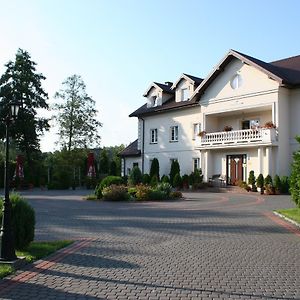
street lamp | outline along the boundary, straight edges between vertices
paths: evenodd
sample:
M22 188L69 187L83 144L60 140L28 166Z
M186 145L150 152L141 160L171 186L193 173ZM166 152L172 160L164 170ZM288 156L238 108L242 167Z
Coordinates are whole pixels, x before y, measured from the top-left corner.
M15 252L14 243L14 238L13 233L11 211L12 211L11 204L9 197L9 177L8 173L9 167L9 128L11 121L17 117L20 106L20 102L14 101L10 103L10 111L5 119L6 130L6 134L5 151L6 151L5 158L5 165L4 182L5 196L3 206L2 224L0 238L1 236L0 253L0 262L6 262L13 261L17 259Z

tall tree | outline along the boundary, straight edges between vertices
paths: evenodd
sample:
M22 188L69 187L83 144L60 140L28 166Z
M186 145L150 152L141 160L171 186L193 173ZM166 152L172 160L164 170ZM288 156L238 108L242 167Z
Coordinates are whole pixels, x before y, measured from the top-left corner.
M28 161L30 162L32 158L32 154L40 149L40 135L42 135L44 131L49 129L48 119L37 115L37 109L48 109L47 101L48 97L42 86L42 81L46 79L41 73L37 73L36 68L36 63L32 61L29 53L21 49L16 52L15 61L10 61L5 65L6 69L4 74L0 78L0 95L1 103L0 118L2 119L9 113L9 104L11 101L22 100L23 107L19 112L19 116L15 122L11 125L11 134L14 138L17 146L26 156ZM5 126L2 121L0 124L0 137L2 140L5 136Z
M59 126L59 134L60 138L59 141L62 147L67 147L68 151L75 148L91 147L100 143L100 138L98 131L102 124L96 119L97 111L95 108L95 101L87 95L85 84L80 75L72 75L65 80L62 84L63 88L55 94L55 98L62 100L62 103L55 103L54 108L57 112L54 118L55 118Z

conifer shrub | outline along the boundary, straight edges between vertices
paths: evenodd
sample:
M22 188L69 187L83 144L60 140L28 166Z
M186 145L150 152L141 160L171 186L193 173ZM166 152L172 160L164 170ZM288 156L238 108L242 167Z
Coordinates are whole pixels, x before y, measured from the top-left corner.
M173 160L171 165L170 174L170 182L173 187L175 187L174 184L174 179L176 175L176 174L180 174L180 166L177 160Z
M178 189L180 189L182 186L182 179L179 173L177 173L174 178L173 182L173 186L177 188Z
M262 194L265 192L263 191L264 187L264 179L263 174L259 174L258 178L257 176L257 182L256 180L257 186L258 187L261 189L261 194Z
M281 181L280 177L276 174L274 177L274 186L276 194L279 194L281 191Z
M170 183L170 180L168 176L167 175L163 175L161 179L161 182L164 183Z
M289 192L290 186L290 181L288 176L282 176L281 179L281 193L286 194L290 193Z
M149 174L143 174L142 179L142 183L145 184L150 184L151 178Z
M266 186L271 184L272 185L273 185L273 181L271 176L269 175L267 175L264 180L264 184L265 188Z
M136 166L131 170L128 180L128 184L131 185L136 185L141 183L142 181L142 174L140 169L138 169L140 168Z
M16 193L12 193L10 196L10 200L12 205L12 223L15 245L16 250L23 250L34 240L35 220L35 214L34 210L23 197ZM0 224L2 224L2 220L3 198L0 201Z
M188 187L189 189L189 176L186 174L185 173L182 177L182 184L183 188L187 189Z
M252 185L251 186L251 190L253 191L256 191L256 185L255 187L256 179L254 173L254 172L252 169L249 173L248 180L248 184Z
M300 206L300 150L299 148L297 152L296 150L293 154L293 160L291 173L290 180L290 192L293 200L299 208ZM297 136L296 139L297 142L300 143L300 136Z
M150 169L150 174L149 174L151 179L154 177L152 176L156 176L159 181L160 176L159 178L159 162L157 158L154 158L152 161Z
M156 187L158 183L158 178L155 174L151 179L150 183L151 187Z

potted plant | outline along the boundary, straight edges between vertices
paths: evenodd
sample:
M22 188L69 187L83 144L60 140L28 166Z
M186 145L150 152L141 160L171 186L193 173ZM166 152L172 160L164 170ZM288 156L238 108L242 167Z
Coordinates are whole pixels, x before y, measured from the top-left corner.
M231 131L232 131L233 127L232 129L232 126L228 125L226 125L223 130L226 132Z
M276 128L276 125L271 121L269 121L265 123L263 127L264 128L270 129L275 128Z
M202 131L200 133L199 131L198 137L199 135L202 139L206 134L206 131Z

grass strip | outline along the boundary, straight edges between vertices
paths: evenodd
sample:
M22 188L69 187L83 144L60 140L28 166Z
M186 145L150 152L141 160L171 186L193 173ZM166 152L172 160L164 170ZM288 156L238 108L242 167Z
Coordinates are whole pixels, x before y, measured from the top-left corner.
M292 209L287 209L275 210L279 213L290 219L296 221L299 225L300 223L300 208L290 208Z
M33 242L29 245L27 249L20 251L16 251L16 254L19 258L20 256L25 257L25 260L29 263L40 259L44 257L46 257L60 249L65 247L73 243L73 241L67 240L63 240L61 241L37 242ZM15 271L12 267L5 265L1 265L0 263L0 278L2 278L8 275L13 273Z

